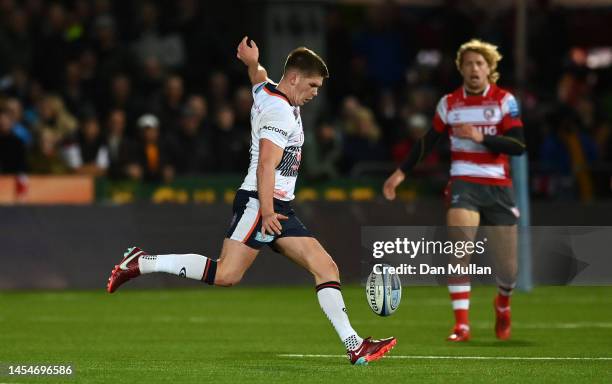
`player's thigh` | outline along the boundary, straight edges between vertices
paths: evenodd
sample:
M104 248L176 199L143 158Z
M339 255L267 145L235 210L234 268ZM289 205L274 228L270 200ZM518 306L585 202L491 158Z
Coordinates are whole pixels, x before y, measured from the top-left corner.
M447 213L448 236L451 241L471 241L475 239L480 221L480 216L479 212L470 209L462 208L450 208Z
M283 237L276 240L275 247L284 255L299 265L306 269L314 275L316 284L318 284L329 281L339 281L339 275L338 269L332 258L315 237Z
M449 208L447 212L447 225L451 227L478 227L480 220L480 216L479 212L474 210L463 208Z
M448 240L455 242L474 241L477 235L480 216L478 212L471 209L463 208L449 208L447 215L447 232ZM466 254L461 257L449 256L450 262L455 263L463 264L467 265L471 259L471 254Z
M258 250L250 247L236 240L225 238L220 257L217 263L217 270L215 280L215 285L226 286L230 286L235 285L239 282L246 271L251 266L260 250Z

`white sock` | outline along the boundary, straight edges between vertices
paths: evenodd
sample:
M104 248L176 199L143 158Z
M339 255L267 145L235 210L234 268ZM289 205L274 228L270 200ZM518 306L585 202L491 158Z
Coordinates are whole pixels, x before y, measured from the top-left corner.
M348 350L353 350L359 347L363 341L354 330L350 324L346 309L340 289L340 284L336 282L328 282L317 286L317 296L322 309L334 327L336 331Z
M166 255L144 255L139 258L139 267L142 274L157 272L163 272L172 274L197 280L202 280L208 259L207 257L196 254L168 254Z

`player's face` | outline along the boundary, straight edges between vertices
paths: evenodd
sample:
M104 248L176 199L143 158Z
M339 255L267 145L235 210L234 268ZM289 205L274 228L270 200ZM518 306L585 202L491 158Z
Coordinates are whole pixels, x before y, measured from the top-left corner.
M488 77L490 74L490 69L488 63L481 54L471 51L463 53L463 60L461 66L461 72L466 89L473 92L481 92L488 84Z
M319 88L323 85L323 76L308 76L298 75L297 80L295 86L295 94L294 105L301 106L312 100L318 93Z

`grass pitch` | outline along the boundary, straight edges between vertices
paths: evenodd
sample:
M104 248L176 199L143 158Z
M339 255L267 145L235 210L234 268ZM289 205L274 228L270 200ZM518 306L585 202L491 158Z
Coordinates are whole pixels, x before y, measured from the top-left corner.
M320 310L313 287L241 288L222 289L203 286L199 289L135 291L128 284L112 296L101 291L0 293L0 363L72 363L75 369L74 377L30 377L0 376L0 383L237 383L385 383L564 382L612 383L612 287L540 287L530 294L516 293L513 299L514 328L512 341L500 342L494 338L492 302L494 287L474 287L472 297L472 342L452 345L444 340L453 323L448 296L445 287L405 287L399 311L389 318L378 317L369 310L362 287L344 287L343 291L353 325L362 336L385 337L395 335L399 343L389 356L366 367L352 367L343 356L344 350L331 325Z

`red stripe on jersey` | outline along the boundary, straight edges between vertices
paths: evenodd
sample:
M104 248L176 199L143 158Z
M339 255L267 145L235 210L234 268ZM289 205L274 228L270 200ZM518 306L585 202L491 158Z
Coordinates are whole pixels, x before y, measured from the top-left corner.
M442 120L438 114L437 111L434 116L433 123L433 127L438 133L442 133L446 131L447 127L447 126Z
M507 160L507 155L499 154L491 152L481 153L483 152L471 152L453 151L451 154L451 161L468 161L473 163L484 164L506 164Z

